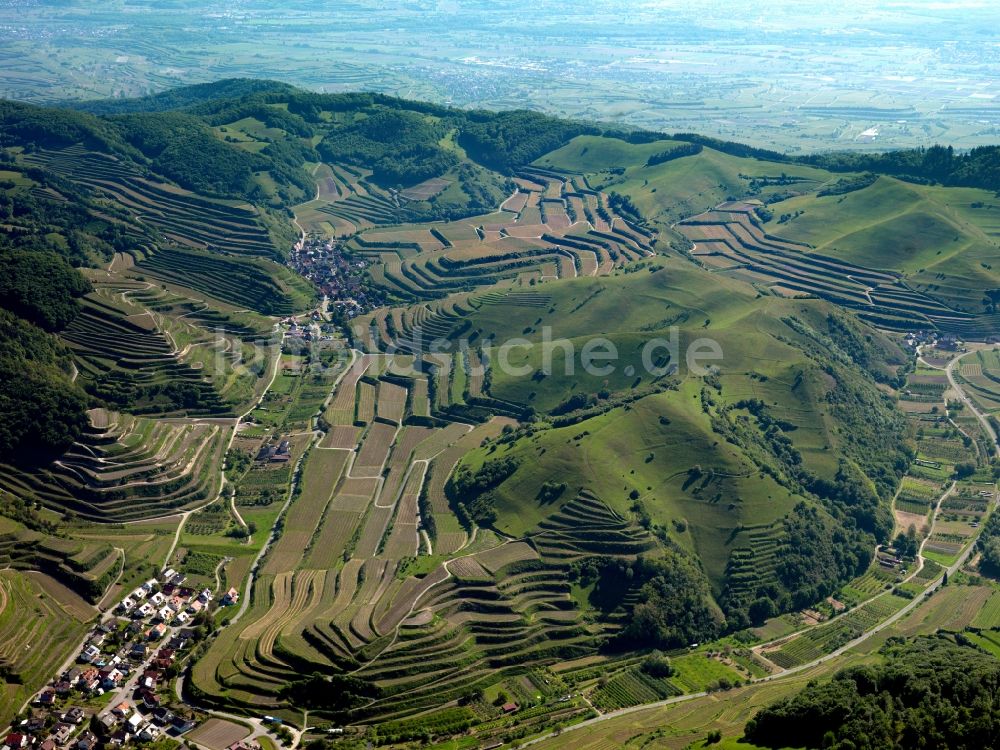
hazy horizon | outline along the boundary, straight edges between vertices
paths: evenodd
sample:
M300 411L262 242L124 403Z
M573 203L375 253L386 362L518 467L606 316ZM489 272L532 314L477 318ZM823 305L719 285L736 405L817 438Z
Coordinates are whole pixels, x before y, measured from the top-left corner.
M986 2L843 2L834 7L783 0L769 4L666 0L628 3L593 1L568 5L552 2L413 1L388 6L365 0L320 9L315 3L250 0L223 3L121 0L96 6L76 0L54 3L10 0L0 10L0 23L7 33L0 45L0 96L41 103L114 96L138 96L175 86L237 76L272 78L320 91L370 90L464 107L524 108L668 131L692 131L794 151L917 146L940 142L963 148L995 142L999 139L1000 46L993 29L1000 27L1000 7Z

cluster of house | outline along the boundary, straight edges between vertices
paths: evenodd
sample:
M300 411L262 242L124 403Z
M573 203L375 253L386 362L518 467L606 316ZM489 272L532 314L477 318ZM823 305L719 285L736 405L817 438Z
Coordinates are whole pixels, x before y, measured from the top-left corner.
M263 463L285 463L289 461L291 457L290 451L291 447L288 440L282 440L276 444L266 443L262 445L257 455L256 460Z
M181 625L212 602L213 592L207 589L197 592L184 587L185 575L169 568L158 579L151 579L125 597L116 608L118 617L108 617L90 633L76 664L63 672L36 696L29 717L13 728L0 750L93 750L122 747L133 741L154 741L166 733L176 736L194 727L195 720L192 714L179 714L162 705L156 689L170 673L178 653L187 647L195 634L194 630L182 628L170 631L168 641L163 640L168 634L168 623ZM111 705L93 718L95 700L112 692ZM78 699L85 708L70 704Z
M916 330L907 333L904 339L904 344L914 351L919 345L927 345L939 349L949 351L958 351L963 349L963 343L957 335L949 333L943 333L935 331Z
M140 692L136 704L124 699L98 718L108 738L106 743L109 747L118 748L123 747L133 740L145 742L154 742L164 735L177 736L192 729L196 724L194 716L190 714L175 713L168 708L160 705L155 695L150 691Z
M289 265L300 274L311 280L321 292L351 318L385 304L385 294L377 287L373 288L363 283L367 261L350 255L344 252L340 242L308 236L302 246L293 249L289 259Z
M154 741L165 733L177 736L196 726L193 715L179 715L162 706L156 690L176 658L176 650L185 647L190 639L190 633L180 632L171 639L169 646L156 650L150 658L145 644L141 643L142 649L126 648L107 659L97 659L103 666L86 664L69 668L36 697L30 717L22 721L4 741L9 750L96 750L100 747L123 747L132 740ZM98 716L104 741L88 728L80 731L91 715L84 709L67 703L77 696L85 701L123 687L138 672L132 696L135 703L116 697L115 705ZM103 639L111 628L101 625L92 636L91 641Z
M288 318L282 321L285 332L288 337L301 339L304 341L314 341L331 340L332 336L328 335L324 335L322 327L318 323L319 314L314 311L312 323L306 324L301 324L294 318Z
M46 732L47 721L44 716L33 716L24 720L5 737L3 745L4 750L20 750L30 748L34 750L55 750L66 745L86 719L86 715L82 708L73 706L56 714L57 721L48 729L48 736L43 736ZM79 747L83 750L91 750L93 743L87 744L89 732L83 732L74 747ZM84 741L83 747L78 743Z
M117 607L117 612L134 620L155 622L146 633L149 641L156 641L166 633L167 622L174 625L184 625L209 605L213 598L213 592L206 588L199 592L184 586L186 579L184 574L169 568L161 574L162 582L152 579L138 587L122 600ZM83 656L86 657L86 648Z

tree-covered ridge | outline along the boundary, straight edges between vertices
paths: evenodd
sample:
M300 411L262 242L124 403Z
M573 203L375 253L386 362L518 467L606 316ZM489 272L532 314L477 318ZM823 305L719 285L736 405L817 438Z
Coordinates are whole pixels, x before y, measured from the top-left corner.
M0 170L8 172L13 179L0 179L0 220L4 225L4 232L0 233L0 248L14 249L25 246L62 256L75 267L86 266L109 260L115 252L130 252L147 240L141 229L129 221L124 211L105 204L99 205L88 191L45 170L14 164L0 160Z
M73 442L86 424L87 396L71 378L73 367L71 353L54 334L69 325L80 311L76 300L92 288L75 266L89 263L127 245L130 240L122 234L115 210L105 209L98 217L95 206L86 195L57 178L50 179L39 171L0 162L8 177L0 181L0 220L5 228L0 234L0 415L0 450L13 461L38 461L59 454Z
M371 171L370 179L386 188L402 188L449 173L470 197L469 213L492 209L475 201L476 186L466 170L452 173L457 165L483 167L507 174L579 134L600 129L529 112L471 112L375 94L316 94L269 82L236 80L184 88L137 100L86 103L77 110L45 108L9 102L0 103L0 146L53 149L77 144L130 161L189 190L219 197L282 205L310 198L315 186L305 164L326 160ZM229 124L258 121L264 129L255 133L257 147L245 148L246 141L229 135Z
M810 683L799 695L780 701L758 713L746 726L746 736L752 743L769 747L835 748L839 750L879 750L911 748L995 748L1000 731L1000 660L984 652L957 643L949 636L941 635L902 642L892 639L882 652L885 661L880 665L855 667L838 673L827 683Z
M976 187L991 190L1000 190L1000 146L985 146L974 148L965 153L958 153L950 146L936 145L926 148L890 151L874 154L837 153L798 157L798 161L834 171L871 172L895 176L910 180L937 183L949 186Z
M329 133L319 145L319 152L325 159L337 163L345 163L373 169L373 179L379 184L404 187L441 175L460 161L456 154L437 145L449 130L443 123L429 121L417 113L381 108L339 130Z
M507 112L470 112L460 126L459 142L474 159L491 168L506 172L529 163L562 145L578 135L600 133L600 129L594 126L555 118L527 110L516 110Z
M991 190L1000 190L1000 146L980 146L963 153L956 152L953 147L939 145L923 148L891 150L879 153L833 152L793 156L774 151L690 133L679 133L668 137L708 147L734 156L754 158L769 161L808 165L836 172L853 172L889 175L916 182L937 183L948 186L976 187Z
M69 446L78 436L86 424L87 399L83 391L71 381L72 360L68 351L54 336L0 308L0 415L0 451L12 461L24 460L35 461L58 454Z
M195 192L226 197L247 195L253 188L252 179L255 171L267 169L269 165L266 159L231 147L213 136L205 123L196 117L176 112L152 114L134 114L117 116L109 121L124 141L139 151L147 159L152 170Z
M297 91L295 87L284 83L263 79L235 78L200 84L195 84L166 90L149 96L124 99L110 99L66 102L66 107L99 115L122 114L137 112L157 112L190 107L213 100L239 98L264 92L287 94Z
M46 330L52 331L62 329L74 319L78 311L75 299L90 291L90 284L63 256L30 246L4 251L0 255L0 305Z

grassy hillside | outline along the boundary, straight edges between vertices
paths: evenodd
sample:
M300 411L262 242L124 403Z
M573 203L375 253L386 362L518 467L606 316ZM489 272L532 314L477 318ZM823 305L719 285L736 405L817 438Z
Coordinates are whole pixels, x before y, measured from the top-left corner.
M918 433L896 407L913 359L884 331L931 327L991 331L995 198L970 188L919 186L825 161L833 171L696 137L614 132L527 112L469 112L371 94L315 94L267 82L227 81L132 101L91 104L91 113L0 104L0 324L0 406L17 418L0 425L2 490L0 560L14 568L43 567L94 599L111 599L154 565L182 563L200 585L236 586L248 605L234 624L225 618L192 667L186 696L223 709L370 726L369 738L386 745L488 724L491 742L515 722L574 716L716 687L763 669L747 655L674 654L678 672L652 679L639 649L677 649L764 624L783 635L799 621L774 615L818 607L860 575L881 591L874 551L892 540L895 491L915 455L930 456L928 425ZM340 320L351 325L352 369L342 372L344 348L297 350L275 319L313 309L316 291L282 262L302 232L310 241L304 251L330 272ZM581 671L597 684L606 659L616 665L589 703L576 696ZM263 445L290 440L290 462L253 462ZM54 438L34 463L13 461L41 434ZM975 315L947 308L962 287L974 290ZM526 709L513 717L500 714L504 694ZM370 308L372 299L404 301L406 306ZM182 529L164 519L187 510ZM337 238L335 258L318 245Z
M757 197L764 201L779 193L799 193L814 190L833 177L829 172L806 166L732 156L710 148L702 148L698 154L673 158L658 164L650 164L650 158L692 145L684 141L666 140L635 144L614 138L584 135L537 160L536 164L552 169L584 173L594 189L614 191L629 196L644 218L669 225L677 220L708 209L729 198Z
M777 155L739 156L679 139L637 143L601 136L583 135L537 160L537 166L585 176L590 187L626 196L631 206L646 220L662 226L709 210L726 200L755 200L763 203L764 231L781 239L808 245L816 255L841 260L863 269L901 274L903 284L941 303L944 313L992 315L1000 298L1000 273L993 268L1000 234L1000 205L990 190L949 185L960 177L945 175L948 186L931 184L921 176L919 184L873 173L843 171L856 162L818 159L817 163L833 166L836 172L789 160ZM857 161L857 167L886 168L897 174L902 167L875 159ZM974 162L977 166L989 154L980 154ZM734 152L726 144L713 144Z
M773 554L787 542L787 514L802 500L830 523L848 522L882 538L892 530L887 505L907 461L905 426L876 382L894 382L906 357L890 340L840 314L826 302L785 300L757 294L745 284L717 279L683 261L660 258L632 266L632 272L608 278L553 281L531 292L520 292L514 304L485 304L468 312L464 335L478 343L518 335L534 345L516 348L505 368L497 348L488 352L490 395L501 403L534 407L538 423L469 454L462 462L452 499L505 533L520 535L542 523L582 489L589 489L623 515L642 518L666 541L698 556L717 593L735 615L759 589L745 586L747 550L761 579L774 580ZM680 344L677 373L653 375L643 369L642 348L651 338L669 339L673 325ZM598 375L583 373L580 356L584 343L596 336L605 337L618 351L614 372ZM685 360L688 343L703 337L717 342L723 354L709 375L694 374ZM574 371L566 372L567 346L575 347Z
M909 284L959 310L977 313L993 311L996 300L987 294L1000 286L1000 270L992 267L1000 249L1000 203L991 192L970 188L917 185L882 176L869 186L841 195L805 195L774 204L767 232L811 245L816 252L868 267L902 272Z
M650 395L627 407L620 407L580 424L540 431L497 448L491 445L467 455L462 464L474 472L485 462L511 457L520 467L496 492L497 529L514 537L526 533L586 487L626 517L639 509L677 545L696 556L720 594L732 549L749 545L752 528L769 530L803 498L769 477L761 477L748 455L732 444L721 443L712 427L710 415L702 409L698 384L692 380L678 390ZM567 487L555 501L547 499L542 486L555 480ZM701 466L706 475L692 481L691 467Z

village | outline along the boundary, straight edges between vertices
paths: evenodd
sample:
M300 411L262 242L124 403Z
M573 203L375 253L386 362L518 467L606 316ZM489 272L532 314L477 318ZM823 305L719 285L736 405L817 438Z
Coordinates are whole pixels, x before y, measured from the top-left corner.
M88 635L75 660L37 694L29 707L14 722L0 745L0 750L98 750L136 745L174 747L176 739L187 734L207 718L179 701L168 687L181 672L183 662L197 643L206 637L213 608L236 605L241 597L236 589L229 589L216 604L216 594L207 588L198 591L187 586L185 573L167 568L129 593ZM261 750L257 742L237 742L226 750Z
M387 300L384 290L370 285L366 273L369 262L344 252L343 246L339 241L308 234L300 245L293 247L287 263L294 270L314 283L320 293L330 299L330 311L335 319L350 319L386 304Z

